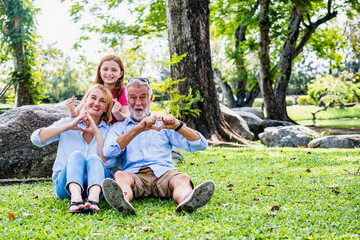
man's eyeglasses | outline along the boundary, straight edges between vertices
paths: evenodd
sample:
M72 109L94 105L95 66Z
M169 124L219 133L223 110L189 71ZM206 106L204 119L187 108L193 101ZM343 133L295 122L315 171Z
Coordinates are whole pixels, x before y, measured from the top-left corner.
M148 84L150 84L149 80L147 79L149 78L135 77L130 79L129 78L128 83L130 83L136 80L147 83Z

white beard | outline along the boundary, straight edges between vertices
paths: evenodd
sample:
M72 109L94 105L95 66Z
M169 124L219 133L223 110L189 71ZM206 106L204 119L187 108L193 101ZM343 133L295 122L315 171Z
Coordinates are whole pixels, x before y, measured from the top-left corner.
M150 110L150 105L149 103L145 109L142 107L135 107L133 108L129 107L130 114L131 118L133 118L135 120L140 122L141 121L146 117L149 116ZM135 108L137 109L141 109L144 111L138 112L137 111L136 113Z

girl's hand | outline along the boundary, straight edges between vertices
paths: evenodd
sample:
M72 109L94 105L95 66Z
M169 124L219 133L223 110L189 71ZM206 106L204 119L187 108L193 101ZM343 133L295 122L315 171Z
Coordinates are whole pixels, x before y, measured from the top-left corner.
M65 105L68 109L69 115L70 117L74 117L78 116L78 114L75 108L74 103L77 98L75 96L71 96L73 97L68 99L64 101Z
M112 114L114 114L114 115L120 112L122 107L122 106L117 99L113 99L113 101Z

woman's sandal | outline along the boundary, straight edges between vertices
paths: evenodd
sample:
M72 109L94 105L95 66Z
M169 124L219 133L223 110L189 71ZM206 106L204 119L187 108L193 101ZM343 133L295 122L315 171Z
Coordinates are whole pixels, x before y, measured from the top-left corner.
M89 213L91 214L95 212L96 212L100 211L93 208L89 207L85 207L83 210L84 213ZM91 205L97 205L95 206L99 207L99 203L95 201L89 200L88 199L86 203L90 203L90 207Z
M79 208L76 210L74 210L70 211L69 209L69 213L75 214L82 213L83 213L84 208L79 209ZM84 204L84 202L80 201L78 202L71 202L70 207L71 208L73 206L79 206Z

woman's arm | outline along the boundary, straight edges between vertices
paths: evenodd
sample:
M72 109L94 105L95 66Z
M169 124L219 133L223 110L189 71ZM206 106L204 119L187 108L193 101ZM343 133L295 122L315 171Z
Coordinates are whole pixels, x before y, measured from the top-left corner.
M51 140L53 138L57 136L61 133L68 130L72 129L73 130L83 130L83 129L77 126L77 123L84 118L83 114L82 114L80 115L72 121L68 123L55 127L51 127L45 128L40 131L39 136L41 142L44 143Z

